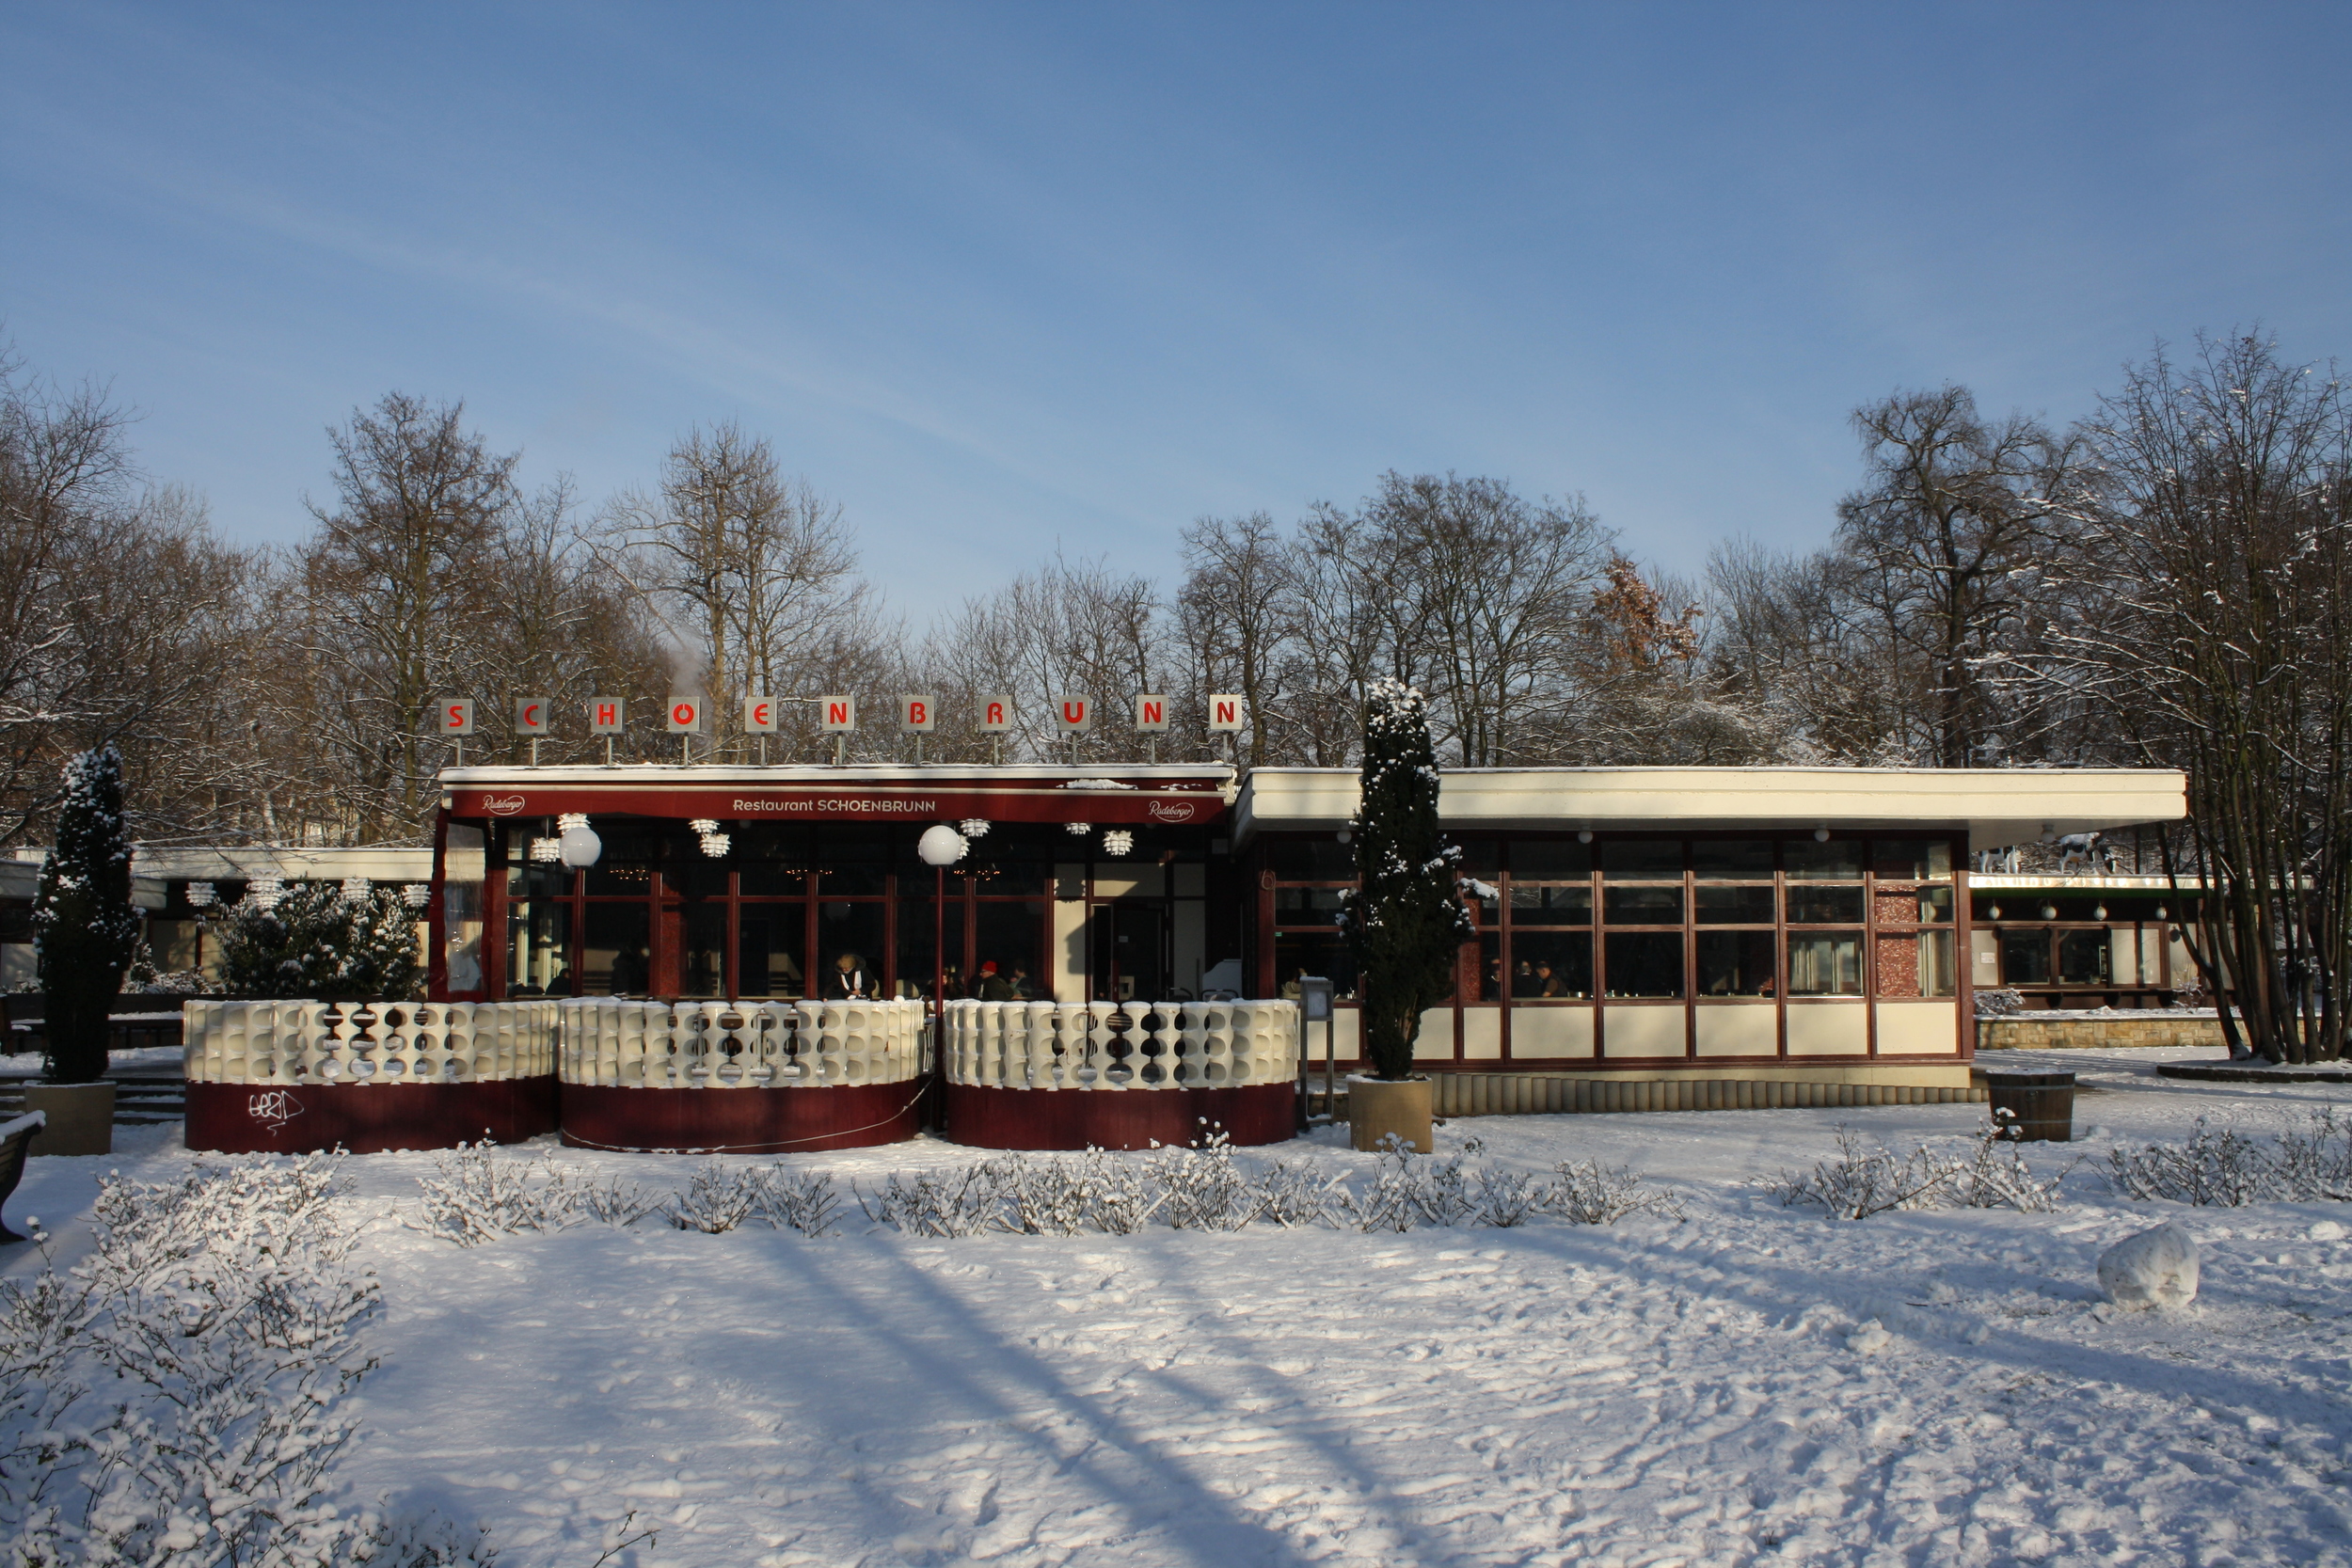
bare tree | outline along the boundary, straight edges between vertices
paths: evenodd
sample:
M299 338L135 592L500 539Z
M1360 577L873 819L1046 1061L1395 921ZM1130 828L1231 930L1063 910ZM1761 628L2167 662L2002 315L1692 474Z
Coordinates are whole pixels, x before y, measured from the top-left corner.
M2090 530L2083 572L2071 586L2084 614L2064 641L2077 683L2100 701L2138 760L2187 768L2191 809L2184 854L2168 838L2167 863L2176 881L2202 879L2190 951L2217 999L2230 1044L2284 1061L2340 1058L2346 1032L2342 989L2352 965L2352 406L2333 371L2284 361L2272 341L2250 334L2200 342L2190 362L2178 364L2160 346L2085 427L2095 462L2078 512Z
M2067 546L2064 501L2078 456L2074 443L2021 414L1989 421L1965 388L1948 385L1935 391L1899 392L1854 413L1867 468L1865 484L1841 501L1836 540L1841 591L1850 613L1867 617L1887 656L1877 677L1911 693L1909 748L1919 761L1947 768L1979 765L2014 754L2036 728L2020 695L2033 689L2031 663L2047 626L2049 570Z
M437 798L429 775L441 759L441 742L426 734L429 713L439 695L476 689L487 628L507 612L501 568L516 498L513 476L518 455L493 452L481 436L463 427L463 403L436 405L396 391L327 433L333 455L334 505L308 502L318 530L297 551L298 637L308 658L306 703L310 733L324 742L342 816L366 839L421 832Z

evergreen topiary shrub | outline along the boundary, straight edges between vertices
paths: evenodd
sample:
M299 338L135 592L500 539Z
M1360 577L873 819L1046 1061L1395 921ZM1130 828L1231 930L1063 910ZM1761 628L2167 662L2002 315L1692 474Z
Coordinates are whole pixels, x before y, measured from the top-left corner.
M249 896L214 919L213 928L218 943L220 989L234 997L332 1000L405 999L414 993L421 970L414 915L395 890L384 887L349 895L335 883L296 883L266 905Z
M1359 808L1350 826L1359 884L1342 910L1342 923L1359 977L1364 1050L1377 1078L1401 1081L1411 1074L1413 1042L1422 1012L1451 994L1458 945L1474 934L1469 915L1457 896L1458 848L1446 844L1438 825L1439 777L1422 693L1400 680L1383 680L1372 686L1365 713Z
M42 862L32 911L38 974L44 1000L44 1077L53 1084L87 1084L103 1080L108 1064L108 1008L137 946L138 921L131 900L131 846L123 811L122 766L119 753L109 745L77 754L67 766L56 845Z

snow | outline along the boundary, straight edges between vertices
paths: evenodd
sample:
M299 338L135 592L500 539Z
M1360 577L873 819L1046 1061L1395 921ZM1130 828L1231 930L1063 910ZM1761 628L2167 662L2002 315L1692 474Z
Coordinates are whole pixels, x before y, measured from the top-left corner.
M2101 1287L2117 1306L2131 1309L2181 1307L2193 1301L2198 1291L2201 1259L2194 1240L2178 1226L2169 1222L2119 1242L2100 1256L2095 1269Z
M2260 1137L2345 1098L2331 1085L2175 1083L2153 1067L2212 1051L2004 1052L2003 1062L2078 1071L2077 1146L2025 1146L2039 1170L2072 1169L2056 1213L1937 1209L1840 1223L1775 1203L1756 1181L1829 1156L1840 1123L1900 1149L1923 1139L1960 1154L1980 1107L1471 1118L1440 1129L1441 1155L1480 1137L1484 1163L1541 1171L1563 1160L1626 1164L1678 1190L1691 1219L1372 1234L1318 1229L931 1240L860 1232L815 1240L764 1228L716 1234L583 1226L457 1248L414 1228L428 1154L354 1158L344 1167L385 1305L366 1341L384 1361L355 1397L363 1430L337 1474L355 1503L381 1495L490 1529L509 1568L583 1563L626 1510L660 1532L639 1564L1098 1564L1702 1562L2351 1562L2352 1246L2336 1202L2197 1209L2118 1197L2092 1168L2115 1144L2185 1139L2199 1117ZM96 1175L165 1180L192 1158L166 1129L121 1129L111 1159L33 1158L16 1204L50 1222L62 1267L86 1252ZM2203 1292L2175 1311L2117 1314L2101 1297L2096 1260L2114 1243L2169 1219L2203 1255ZM930 1141L780 1163L859 1179L961 1166L976 1152ZM565 1168L675 1190L700 1161L547 1149ZM1311 1160L1363 1179L1371 1164L1332 1130L1263 1156ZM38 1262L20 1247L0 1267L18 1279Z
M15 1136L27 1128L46 1128L46 1113L42 1111L32 1111L0 1122L0 1142Z

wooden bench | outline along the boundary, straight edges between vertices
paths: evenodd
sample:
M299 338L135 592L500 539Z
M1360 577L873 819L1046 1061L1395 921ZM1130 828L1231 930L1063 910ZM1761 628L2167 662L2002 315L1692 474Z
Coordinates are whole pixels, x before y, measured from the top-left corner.
M6 1136L0 1136L0 1207L12 1195L21 1179L31 1141L45 1127L45 1113L31 1112L0 1125ZM18 1243L29 1239L7 1228L4 1214L0 1214L0 1244Z
M109 1051L156 1047L180 1047L183 1042L182 1003L201 998L162 993L122 993L110 1000L109 1006ZM40 992L0 994L0 1019L7 1026L0 1051L28 1053L45 1049L45 1002Z

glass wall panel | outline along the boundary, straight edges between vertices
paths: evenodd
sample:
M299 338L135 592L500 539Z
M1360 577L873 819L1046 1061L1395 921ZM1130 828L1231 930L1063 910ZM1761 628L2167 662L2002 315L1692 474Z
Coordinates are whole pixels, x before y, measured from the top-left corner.
M892 829L882 827L835 826L828 824L816 839L815 847L820 877L820 895L827 899L882 894L886 888Z
M2058 980L2062 985L2104 985L2111 982L2111 941L2108 931L2102 929L2065 931L2058 939Z
M1604 890L1605 918L1611 925L1649 925L1680 924L1682 916L1682 889L1678 887L1608 886Z
M723 900L688 905L682 911L679 976L682 997L714 998L725 995L724 959L727 927L727 907Z
M1846 887L1791 883L1788 890L1788 921L1792 924L1860 923L1863 917L1864 891L1860 886Z
M1695 920L1701 925L1769 925L1774 922L1774 889L1769 885L1700 885L1694 889Z
M1692 862L1694 874L1698 879L1771 880L1774 871L1775 844L1770 840L1697 840L1692 842Z
M571 976L569 973L570 903L561 900L544 900L509 905L509 995L515 997L564 996L571 994Z
M702 854L698 847L689 844L683 851L671 857L663 865L664 885L668 891L698 899L725 897L729 894L731 869L725 859L715 860Z
M884 952L885 909L882 902L828 899L819 904L817 989L821 999L836 1000L854 995L878 997L883 994L882 959Z
M1330 926L1334 924L1347 890L1338 888L1278 887L1275 894L1277 926Z
M738 992L744 997L797 999L804 996L806 925L805 904L798 901L745 903L739 906L738 957Z
M1811 839L1785 840L1783 846L1788 876L1792 879L1861 881L1864 863L1864 845L1846 841L1819 842Z
M1515 927L1513 934L1514 996L1530 999L1589 999L1593 993L1593 951L1591 932L1584 930L1549 930L1538 927Z
M1863 993L1861 936L1859 932L1791 932L1788 937L1789 992L1792 996L1857 995Z
M2001 971L2004 986L2047 984L2051 976L2051 938L2046 930L2038 929L2010 930L2001 932Z
M998 901L982 899L975 908L975 971L979 999L996 1001L1033 1000L1049 995L1049 984L1042 979L1041 948L1045 904L1041 901Z
M1328 840L1268 839L1266 846L1267 864L1279 880L1332 881L1352 880L1357 875L1352 847Z
M1956 995L1955 934L1950 929L1919 932L1916 936L1921 995L1933 997L1946 997Z
M1613 997L1680 997L1683 993L1683 939L1679 932L1610 932L1606 938L1606 993Z
M581 994L638 996L646 995L650 978L649 909L645 903L632 902L590 902L584 906Z
M1680 840L1636 840L1609 842L1600 846L1603 880L1679 879L1683 867L1683 846Z
M741 864L739 868L739 889L744 896L800 896L806 893L807 870L804 864L754 862Z
M1334 932L1281 931L1276 937L1277 974L1279 978L1279 995L1296 1000L1298 977L1302 974L1328 978L1333 982L1335 997L1353 1000L1357 993L1357 974L1343 939Z
M1696 934L1697 995L1702 996L1772 996L1777 968L1775 935L1771 931L1708 931Z
M1514 878L1534 880L1588 879L1592 864L1591 846L1572 840L1517 839L1510 842L1510 869Z
M1904 881L1950 880L1952 870L1950 843L1946 840L1881 840L1870 843L1873 873L1879 878Z
M935 968L934 942L944 923L946 994L949 1000L973 994L962 974L964 903L952 879L944 911L936 911L931 896L902 897L898 911L898 931L897 994L902 998L929 997L939 976Z
M1510 920L1514 927L1589 926L1592 916L1592 895L1589 884L1560 886L1532 885L1515 879L1510 891Z

